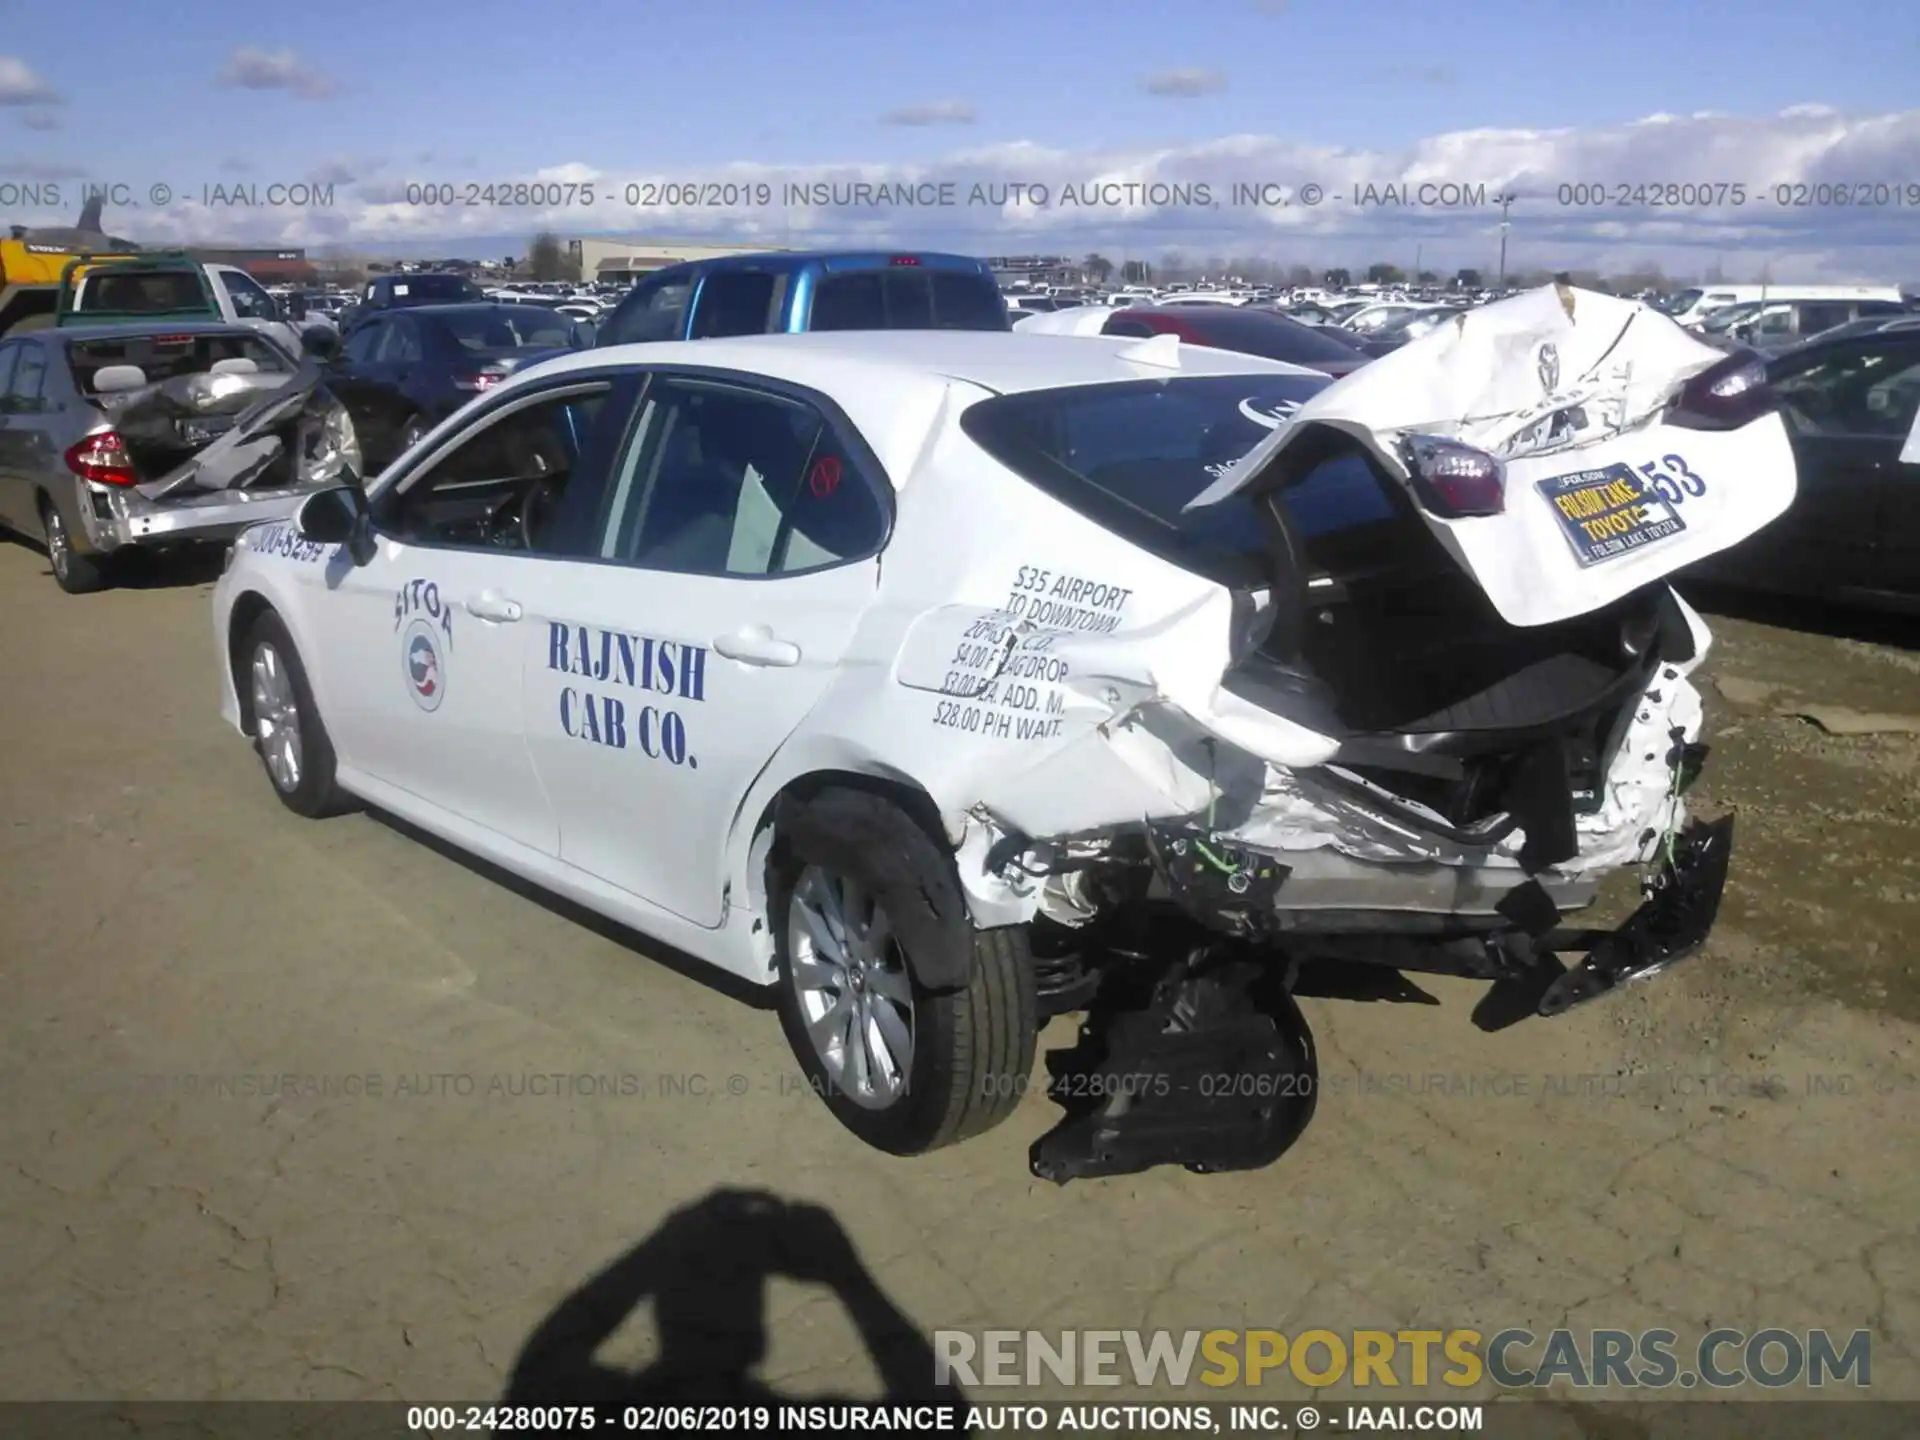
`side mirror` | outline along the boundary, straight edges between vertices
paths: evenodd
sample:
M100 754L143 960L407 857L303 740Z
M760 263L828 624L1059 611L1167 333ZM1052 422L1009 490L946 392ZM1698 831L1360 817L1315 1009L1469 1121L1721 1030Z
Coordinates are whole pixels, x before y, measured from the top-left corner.
M1737 324L1733 329L1734 337L1743 342L1751 341L1755 334L1755 326L1750 322Z
M377 553L365 496L356 483L326 488L308 497L294 514L294 525L303 540L325 545L346 545L356 565L368 564Z
M325 325L313 325L303 330L300 335L301 347L304 353L323 362L331 360L340 353L341 345L339 332Z

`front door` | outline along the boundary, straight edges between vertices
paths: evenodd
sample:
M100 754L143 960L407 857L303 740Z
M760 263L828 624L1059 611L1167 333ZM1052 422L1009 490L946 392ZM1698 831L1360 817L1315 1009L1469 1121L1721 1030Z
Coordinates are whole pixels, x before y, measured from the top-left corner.
M698 925L721 924L727 844L746 794L773 756L834 682L857 624L873 596L891 509L885 481L859 439L807 396L740 382L660 375L652 380L599 503L569 533L573 557L530 579L540 587L515 593L525 605L525 729L536 770L559 817L561 859Z
M571 486L592 487L604 476L600 452L575 446L570 437L619 418L608 413L617 386L600 381L545 387L490 407L375 498L379 554L366 566L343 568L330 602L318 608L326 660L326 715L343 766L366 773L447 813L551 856L559 853L557 822L529 756L521 726L524 661L536 622L514 597L539 591L558 561L529 549L523 507L545 514Z

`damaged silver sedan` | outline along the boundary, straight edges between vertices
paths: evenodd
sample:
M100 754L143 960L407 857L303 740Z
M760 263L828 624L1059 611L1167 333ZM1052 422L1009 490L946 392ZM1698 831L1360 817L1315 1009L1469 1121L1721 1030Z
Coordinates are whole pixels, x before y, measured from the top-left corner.
M531 367L447 421L370 486L324 491L286 525L243 535L213 605L229 681L222 713L255 744L283 802L312 817L364 800L774 994L799 1064L835 1116L873 1146L908 1155L969 1138L1004 1120L1025 1093L1046 1017L1084 1012L1078 1044L1048 1057L1049 1095L1066 1113L1030 1154L1034 1173L1059 1181L1175 1163L1206 1172L1270 1164L1307 1124L1316 1091L1312 1042L1292 994L1305 967L1450 973L1491 982L1484 1020L1559 1013L1697 950L1715 919L1729 856L1731 824L1689 822L1682 796L1703 755L1694 671L1710 637L1666 577L1767 525L1794 497L1793 457L1758 363L1705 347L1648 307L1562 287L1468 313L1342 381L1283 364L1156 339L930 332L748 337L612 348ZM1646 899L1625 925L1599 932L1571 925L1609 874L1638 869Z
M360 458L351 420L325 386L319 366L301 362L251 329L176 321L154 328L130 325L64 327L13 335L0 348L0 387L7 423L0 430L0 523L46 545L55 579L69 593L91 591L111 582L118 559L128 551L227 541L251 523L286 517L309 495L359 468Z

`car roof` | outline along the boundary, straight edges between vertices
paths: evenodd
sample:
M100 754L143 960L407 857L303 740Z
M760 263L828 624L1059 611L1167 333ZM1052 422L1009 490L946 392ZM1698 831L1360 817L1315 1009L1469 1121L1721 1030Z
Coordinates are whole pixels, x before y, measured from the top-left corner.
M897 331L816 332L633 343L561 355L516 373L493 393L497 395L572 374L636 365L731 370L817 390L829 396L870 441L895 483L914 468L953 382L962 382L996 395L1130 381L1239 375L1299 375L1325 379L1323 371L1233 352L1182 344L1177 371L1124 358L1125 351L1149 343L1133 337L1026 334L1016 331Z
M1002 331L890 330L807 332L629 344L596 349L560 363L573 370L606 365L695 366L736 369L836 392L838 384L868 383L889 377L964 381L998 394L1137 379L1253 373L1313 373L1298 366L1194 346L1182 348L1179 370L1147 366L1122 358L1124 351L1143 342L1133 337L1079 337Z

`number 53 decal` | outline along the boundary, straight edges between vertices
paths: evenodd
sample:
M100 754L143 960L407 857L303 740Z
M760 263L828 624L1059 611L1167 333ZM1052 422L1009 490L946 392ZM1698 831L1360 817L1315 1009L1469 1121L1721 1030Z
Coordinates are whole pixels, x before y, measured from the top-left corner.
M1683 457L1676 454L1668 454L1659 461L1642 464L1637 468L1661 499L1674 506L1680 505L1690 496L1696 497L1705 493L1707 483L1690 469Z

